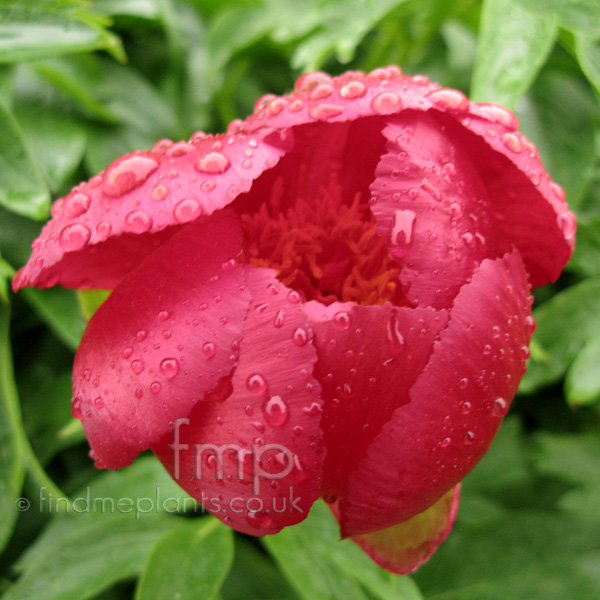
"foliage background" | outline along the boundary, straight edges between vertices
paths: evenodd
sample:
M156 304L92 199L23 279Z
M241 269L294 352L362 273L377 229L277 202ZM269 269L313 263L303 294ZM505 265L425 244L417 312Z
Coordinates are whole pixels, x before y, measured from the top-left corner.
M103 0L0 0L0 547L0 592L6 600L161 599L276 599L489 600L512 598L539 600L599 599L600 595L600 164L599 160L600 6L598 0ZM318 504L305 523L260 541L235 533L196 510L171 515L173 504L138 516L127 512L127 499L177 498L183 495L150 455L121 472L106 473L94 470L80 425L70 415L70 368L86 319L100 298L60 289L9 293L10 275L27 260L31 244L49 213L49 203L126 152L150 148L159 138L186 139L196 130L223 131L230 120L248 115L260 94L287 92L300 72L318 68L336 74L349 68L367 70L392 63L469 94L473 100L503 103L517 112L523 132L535 142L552 177L563 185L579 221L577 251L561 280L536 292L538 328L534 336L531 361L517 400L488 455L465 481L461 509L454 531L435 556L411 578L392 576L373 565L350 541L338 542L336 527L324 506ZM94 498L123 499L122 510L90 512L84 502Z

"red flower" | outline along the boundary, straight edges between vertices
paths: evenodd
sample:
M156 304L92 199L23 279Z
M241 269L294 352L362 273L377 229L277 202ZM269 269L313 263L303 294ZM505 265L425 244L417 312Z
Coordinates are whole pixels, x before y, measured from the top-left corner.
M57 202L28 262L15 279L15 289L28 285L114 289L90 322L75 359L73 414L83 421L97 466L113 469L128 465L140 451L151 448L183 487L234 529L253 534L269 534L302 520L319 495L331 503L345 536L351 536L385 568L407 573L427 558L448 533L456 513L459 483L486 451L513 398L525 366L532 330L530 287L556 279L572 252L575 224L560 187L545 172L534 146L517 131L517 118L501 106L472 103L459 91L441 88L422 76L406 77L394 66L367 74L350 72L334 79L320 72L303 75L291 95L263 97L248 120L233 122L225 135L194 134L189 142L159 141L152 151L128 154Z

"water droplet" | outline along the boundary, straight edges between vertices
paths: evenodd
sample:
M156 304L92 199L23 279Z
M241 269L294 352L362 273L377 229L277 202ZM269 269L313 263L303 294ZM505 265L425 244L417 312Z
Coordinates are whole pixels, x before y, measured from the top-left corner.
M263 376L257 373L254 373L247 378L246 385L248 391L255 395L261 395L267 391L267 383Z
M293 332L292 339L295 345L300 347L305 346L308 341L308 334L305 328L300 327Z
M559 214L557 218L557 222L559 227L563 233L566 240L570 240L574 237L576 230L576 221L574 216L570 211Z
M131 366L132 371L136 374L140 374L144 369L144 365L142 361L136 359L136 360L132 361Z
M390 236L391 243L394 247L392 251L395 256L399 258L406 256L408 252L412 239L413 230L416 217L415 211L407 210L396 210L394 216L394 224Z
M159 311L158 318L159 320L164 322L165 321L170 317L170 315L169 311L161 311L160 313Z
M530 335L535 331L536 327L536 322L533 316L529 315L525 318L525 325L527 330Z
M162 200L167 196L169 191L168 188L162 185L157 185L153 190L151 194L153 199L157 201L161 201Z
M345 330L349 329L351 322L351 318L349 313L341 311L335 314L333 318L334 324L339 328Z
M500 337L501 333L501 328L498 326L493 326L492 329L492 335L495 339L496 338Z
M215 174L220 174L226 172L231 165L230 161L223 153L214 151L198 159L195 164L196 169L201 172Z
M143 396L143 391L141 387L138 387L135 391L135 396L137 399L141 399Z
M468 431L465 436L463 441L465 445L471 445L474 441L475 435L472 431Z
M494 400L493 407L492 411L495 416L501 417L505 416L508 411L508 403L503 397L499 397Z
M346 84L341 88L340 93L340 97L350 99L361 97L365 95L366 91L366 86L362 82L356 81L351 81Z
M82 224L72 224L63 228L59 237L59 244L64 251L67 252L80 250L86 246L91 236L91 233L88 227Z
M94 406L98 409L102 409L104 405L104 404L103 400L99 397L96 397L94 400Z
M274 327L276 328L280 328L282 327L284 323L285 317L283 310L279 310L276 314L275 318L274 319Z
M344 112L345 108L341 106L330 104L320 104L313 107L309 110L309 114L313 119L318 120L327 120L337 116Z
M516 130L518 129L518 121L513 113L501 106L493 104L479 104L478 108L481 114L488 120L502 125L509 129Z
M246 522L252 527L258 529L267 529L273 527L273 520L266 511L252 512L248 511L246 515Z
M203 209L197 201L191 198L187 198L177 203L173 212L176 221L180 223L187 223L195 220L203 214Z
M448 447L451 443L451 439L450 437L446 437L440 442L440 446L443 448L444 448Z
M140 210L133 210L125 218L126 231L133 233L140 234L149 231L153 224L152 218L146 213Z
M289 409L285 401L278 395L270 397L263 405L262 409L265 420L270 427L281 427L287 422L289 415Z
M468 415L471 411L472 406L470 402L466 401L461 406L461 412L466 415L467 413Z
M206 358L211 358L215 356L216 352L216 347L214 343L210 342L206 342L203 346L203 354L204 354Z
M388 344L393 355L398 355L405 349L405 340L398 321L396 314L393 313L387 325L387 336Z
M102 221L96 225L96 231L98 235L99 241L103 241L109 237L112 228L110 224L106 221Z
M372 109L377 113L381 115L387 115L398 112L401 109L402 105L400 98L395 94L390 92L383 92L374 97L371 102Z
M332 80L331 76L323 72L317 71L301 75L297 80L293 89L297 92L309 91L318 85L331 82Z
M526 345L522 345L524 346L521 346L521 351L523 356L525 360L529 359L529 358L531 354L529 346Z
M301 298L300 294L296 291L292 290L288 292L288 299L291 303L295 303L296 304L301 302Z
M270 294L274 295L278 294L279 290L277 286L275 284L271 283L269 285L268 283L267 289Z
M103 184L103 190L104 194L114 197L118 197L128 192L145 181L148 177L158 166L157 160L149 156L135 155L127 157L116 162L109 166L105 174Z
M87 212L90 206L91 200L88 195L81 193L75 193L65 198L64 213L67 218L76 218Z
M439 89L429 94L428 97L437 107L444 110L461 112L468 111L469 107L469 100L464 94L457 90L451 89Z
M81 397L77 396L72 400L71 408L71 412L74 418L81 420L82 418L82 414L81 405L82 401Z
M141 330L137 332L136 336L137 340L141 342L145 340L147 336L147 331L145 330Z
M475 236L471 233L470 232L466 232L461 236L466 245L470 248L474 248L476 244Z
M310 91L309 96L310 100L316 100L323 99L328 97L332 94L334 90L333 86L328 83L323 83L316 86Z
M155 381L150 384L150 391L154 394L158 394L160 391L162 386L161 386L160 382L156 381Z
M311 416L316 416L322 413L322 409L319 403L315 402L313 402L310 406L306 407L303 408L303 412L308 415Z
M451 203L449 208L450 208L451 215L452 217L457 219L461 217L463 213L463 210L460 204L454 202L452 203Z
M492 351L492 346L488 344L486 344L483 349L483 354L485 355L489 355Z
M501 139L505 146L511 151L518 154L522 151L522 145L521 141L517 135L513 133L507 133L503 135L502 134Z
M167 358L162 360L159 367L161 372L167 379L171 379L177 375L179 371L179 361L175 358Z
M465 377L460 380L458 384L459 389L465 389L468 385L468 379Z

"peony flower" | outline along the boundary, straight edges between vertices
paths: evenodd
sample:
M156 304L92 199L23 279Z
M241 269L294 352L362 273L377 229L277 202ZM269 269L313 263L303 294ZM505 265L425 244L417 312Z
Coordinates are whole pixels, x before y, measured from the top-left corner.
M32 257L14 280L15 289L29 285L111 289L112 293L90 321L75 358L72 412L83 424L98 468L123 468L149 447L183 488L233 529L253 535L273 534L304 519L316 499L323 496L340 522L342 536L356 540L379 564L394 572L410 572L427 558L448 533L456 516L459 483L487 450L515 394L529 354L528 345L533 329L530 289L557 278L573 250L575 223L560 188L545 172L535 147L519 132L516 116L498 105L472 103L459 91L441 88L422 76L404 77L396 66L368 73L350 72L335 78L319 72L302 75L291 95L261 97L249 119L232 122L225 135L194 134L189 142L159 141L151 151L128 154L54 204L51 219L33 245Z

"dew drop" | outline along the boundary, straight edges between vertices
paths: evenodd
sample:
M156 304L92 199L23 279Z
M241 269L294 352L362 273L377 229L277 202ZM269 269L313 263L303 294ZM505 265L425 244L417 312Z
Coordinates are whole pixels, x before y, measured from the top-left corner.
M177 375L179 371L179 361L175 358L167 358L162 360L159 367L161 372L167 379L171 379Z
M126 347L122 352L122 356L126 359L127 359L131 356L133 352L133 348L131 347Z
M159 311L158 318L159 320L164 322L165 321L170 317L170 313L167 311L161 311L160 313Z
M252 512L248 511L245 518L247 523L252 527L258 529L264 529L273 527L273 520L266 511Z
M486 344L483 349L483 354L485 355L489 355L492 351L492 346L488 344Z
M511 151L518 154L522 151L522 145L521 141L517 135L513 133L507 133L503 135L502 134L501 139L505 146Z
M301 302L301 298L300 294L296 291L292 290L288 292L288 300L292 303L296 304Z
M317 120L327 120L337 116L344 112L345 108L341 106L329 104L321 104L312 107L309 111L309 115L314 119Z
M99 241L103 241L109 237L112 228L110 224L106 221L102 221L96 225L96 231L98 235Z
M429 94L428 97L436 106L444 110L463 112L469 110L469 100L464 94L457 90L451 89L439 89Z
M226 172L230 168L231 164L229 159L225 155L220 152L214 151L198 159L195 164L197 170L204 173L219 174Z
M140 234L149 231L153 224L152 218L146 213L140 210L133 210L125 218L126 231L133 233Z
M366 91L366 86L362 82L356 81L351 81L346 84L341 88L340 93L340 97L350 99L361 97L365 95Z
M467 378L463 378L459 381L458 385L459 389L464 389L467 387L468 383L468 379Z
M77 396L72 400L71 408L71 412L74 418L81 420L82 418L82 414L81 405L82 401L81 397Z
M161 382L155 381L150 384L150 389L151 393L155 394L155 395L159 393L162 387L160 383Z
M310 406L306 407L303 408L303 412L308 415L311 416L316 416L322 413L322 409L319 403L315 402L313 402Z
M147 336L147 334L146 330L141 330L137 332L136 336L137 340L141 342L145 340Z
M97 409L101 409L104 407L104 403L102 399L100 397L96 397L94 400L94 405Z
M565 212L558 215L557 220L558 225L564 235L566 240L570 240L574 237L576 230L576 222L574 217L571 212Z
M164 199L168 194L168 188L162 185L157 185L153 190L151 194L153 199L157 201L160 201Z
M345 330L349 329L351 323L351 319L350 315L346 312L341 311L335 314L333 318L333 323L339 328Z
M392 353L397 356L405 349L405 340L396 315L393 313L387 325L387 336L388 344Z
M525 345L524 344L521 348L521 351L523 356L525 360L529 359L529 358L531 354L529 346Z
M534 317L530 315L528 315L525 319L525 326L527 330L530 335L535 331L536 327L536 322Z
M141 399L143 396L143 391L141 387L138 387L135 391L135 396L137 399Z
M505 416L508 411L508 404L506 400L501 397L497 397L493 403L493 407L492 411L495 416L501 417Z
M332 95L334 90L333 86L328 83L323 83L316 86L310 91L309 96L310 100L318 100L326 98Z
M136 374L140 374L144 369L144 365L142 361L138 360L134 360L133 362L132 360L131 367L132 371Z
M81 193L75 193L65 198L64 213L67 218L76 218L87 212L90 206L91 200L88 195Z
M157 160L149 156L134 155L113 163L106 171L103 184L103 193L112 197L118 197L128 192L145 181L148 177L158 166Z
M295 330L292 335L292 339L295 345L301 347L306 345L308 341L308 335L306 329L300 327Z
M246 382L246 386L249 392L255 395L261 395L267 391L267 383L264 377L258 373L254 373L247 378Z
M203 346L203 353L206 358L211 358L215 356L216 352L216 347L214 343L210 342L206 342Z
M470 402L466 401L461 406L461 412L466 415L470 413L472 408L472 406Z
M440 442L440 446L443 448L444 448L448 447L451 443L451 439L450 437L446 437Z
M309 91L321 84L330 83L332 80L331 76L323 72L316 71L301 75L297 80L295 84L294 89L296 92Z
M91 233L88 227L82 224L72 224L63 228L59 236L59 246L66 252L75 251L80 250L86 246L91 236Z
M180 223L187 223L195 220L203 214L203 209L197 201L191 198L187 198L177 203L173 212L176 221Z
M468 431L465 436L463 441L465 445L472 445L472 444L474 441L475 435L472 431Z
M289 415L289 409L285 401L278 395L270 397L263 405L262 409L265 420L270 427L281 427L287 422Z
M411 243L416 214L410 210L396 210L394 216L394 224L391 232L390 239L391 243L394 247L392 251L396 257L401 258L407 254Z
M279 310L275 316L274 321L274 327L277 328L281 328L284 324L285 316L283 310Z
M384 115L388 115L399 111L402 105L400 98L396 94L389 92L383 92L374 97L371 103L371 107L377 114Z
M492 336L495 338L499 338L501 334L501 328L498 326L493 326L492 329Z

